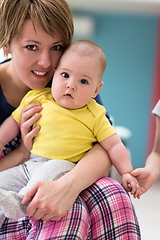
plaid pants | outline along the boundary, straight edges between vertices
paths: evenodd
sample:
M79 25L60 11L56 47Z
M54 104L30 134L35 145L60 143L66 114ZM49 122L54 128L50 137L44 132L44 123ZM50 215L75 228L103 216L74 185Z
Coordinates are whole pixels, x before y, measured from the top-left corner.
M15 221L6 218L5 222L0 230L0 240L25 240L49 240L54 239L65 240L69 239L80 240L90 239L105 240L141 240L140 231L138 222L134 208L128 195L118 182L109 178L103 178L81 193L77 198L71 209L68 212L61 220L55 222L51 221L33 220L35 219L26 217Z

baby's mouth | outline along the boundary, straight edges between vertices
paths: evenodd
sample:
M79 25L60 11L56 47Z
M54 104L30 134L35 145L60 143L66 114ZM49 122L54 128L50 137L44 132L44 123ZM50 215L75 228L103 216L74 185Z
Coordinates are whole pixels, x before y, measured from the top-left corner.
M73 99L72 95L68 93L68 94L63 95L66 97L72 98Z

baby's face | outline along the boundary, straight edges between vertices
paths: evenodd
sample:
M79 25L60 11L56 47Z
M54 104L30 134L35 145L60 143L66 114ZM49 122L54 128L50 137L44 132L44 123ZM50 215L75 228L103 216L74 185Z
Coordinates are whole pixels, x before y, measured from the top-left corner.
M66 108L71 109L76 109L80 108L84 106L94 97L99 93L100 87L104 84L100 80L100 68L97 60L89 56L81 56L77 55L74 51L70 50L65 52L61 58L57 68L54 75L52 85L52 93L53 97L57 103Z

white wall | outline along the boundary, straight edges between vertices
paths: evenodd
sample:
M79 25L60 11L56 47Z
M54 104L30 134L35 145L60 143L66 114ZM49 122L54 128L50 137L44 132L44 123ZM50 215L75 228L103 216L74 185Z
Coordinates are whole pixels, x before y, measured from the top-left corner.
M101 11L100 12L117 12L130 13L153 14L160 15L160 0L86 0L80 0L82 1L76 0L67 0L71 8L71 9L78 10Z
M0 61L1 63L4 59L3 51L4 50L0 49Z

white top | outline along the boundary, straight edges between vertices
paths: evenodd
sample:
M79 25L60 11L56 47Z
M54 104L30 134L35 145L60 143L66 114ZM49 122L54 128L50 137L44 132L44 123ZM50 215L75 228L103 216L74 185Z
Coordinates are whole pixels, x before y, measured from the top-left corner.
M152 112L154 115L158 115L160 118L160 99L158 102L152 111Z

